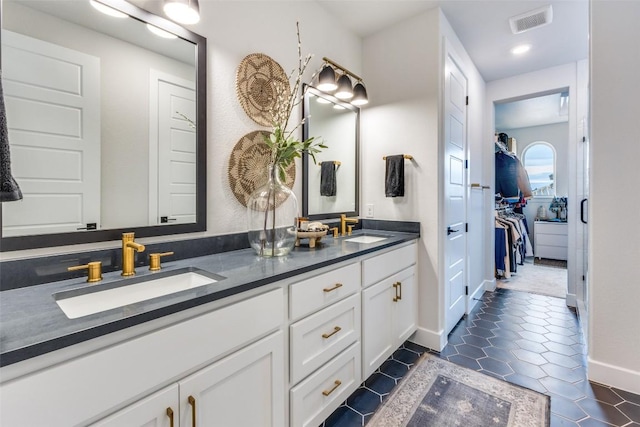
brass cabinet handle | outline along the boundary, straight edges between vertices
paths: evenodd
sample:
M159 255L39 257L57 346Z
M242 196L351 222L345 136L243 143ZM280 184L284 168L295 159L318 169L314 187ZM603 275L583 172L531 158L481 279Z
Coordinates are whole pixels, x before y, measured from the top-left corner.
M393 285L393 286L395 290L395 295L393 299L394 302L400 301L402 296L401 295L401 282L395 282Z
M166 414L169 418L170 422L170 427L174 427L174 413L170 406L166 410Z
M328 333L322 334L322 337L326 339L329 338L340 331L342 329L338 326L335 326L333 331L332 332L327 334Z
M343 284L341 283L336 283L335 286L334 286L330 288L325 288L322 290L326 293L330 292L339 288L343 286Z
M196 427L196 402L194 397L190 395L189 397L188 395L188 403L191 405L192 409L192 427Z
M402 284L401 282L397 282L398 286L398 288L397 288L399 292L398 293L398 300L401 300L402 298Z
M332 393L342 384L340 380L335 380L334 385L331 389L323 391L322 393L324 396L328 396Z
M342 384L340 380L335 380L334 385L331 389L323 391L322 393L324 396L328 396L333 392Z

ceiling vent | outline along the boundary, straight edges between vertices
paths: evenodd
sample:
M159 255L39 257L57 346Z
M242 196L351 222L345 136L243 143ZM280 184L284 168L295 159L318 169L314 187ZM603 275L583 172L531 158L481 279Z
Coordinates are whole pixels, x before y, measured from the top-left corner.
M549 6L527 12L523 14L512 17L509 20L511 29L514 35L520 33L547 25L551 23L553 18L552 5L547 5Z

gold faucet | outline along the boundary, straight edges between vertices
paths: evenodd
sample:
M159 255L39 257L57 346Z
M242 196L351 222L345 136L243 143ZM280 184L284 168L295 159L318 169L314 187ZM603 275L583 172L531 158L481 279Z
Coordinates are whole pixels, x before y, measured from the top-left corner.
M340 215L341 221L341 233L342 237L347 235L346 224L349 223L358 223L358 218L347 218L345 213Z
M122 276L130 276L135 275L134 254L134 250L137 252L142 252L145 250L145 246L141 244L134 242L134 232L128 233L122 233Z

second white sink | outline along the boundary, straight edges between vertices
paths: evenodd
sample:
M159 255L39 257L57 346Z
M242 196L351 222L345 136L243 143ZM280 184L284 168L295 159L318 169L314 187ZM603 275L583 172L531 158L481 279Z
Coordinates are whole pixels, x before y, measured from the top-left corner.
M124 279L117 282L74 290L60 292L53 295L57 303L69 319L73 319L136 303L217 282L217 279L189 269L174 272L167 272L161 277L148 276L132 279Z
M363 236L359 236L351 238L344 240L347 242L359 243L363 243L365 244L378 242L387 239L388 237L380 235L361 235Z

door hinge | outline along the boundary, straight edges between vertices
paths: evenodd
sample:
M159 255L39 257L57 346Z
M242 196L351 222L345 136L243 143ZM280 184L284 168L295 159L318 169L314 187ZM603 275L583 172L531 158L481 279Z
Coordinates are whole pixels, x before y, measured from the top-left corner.
M468 160L465 160L465 169L468 169Z
M465 295L469 295L469 287L467 286L465 286Z
M469 105L469 96L466 96L466 104L464 105Z
M586 136L583 136L582 138L582 142L586 142Z
M585 275L582 275L582 281L585 281Z
M469 231L469 227L468 223L465 223L465 232L468 232Z

